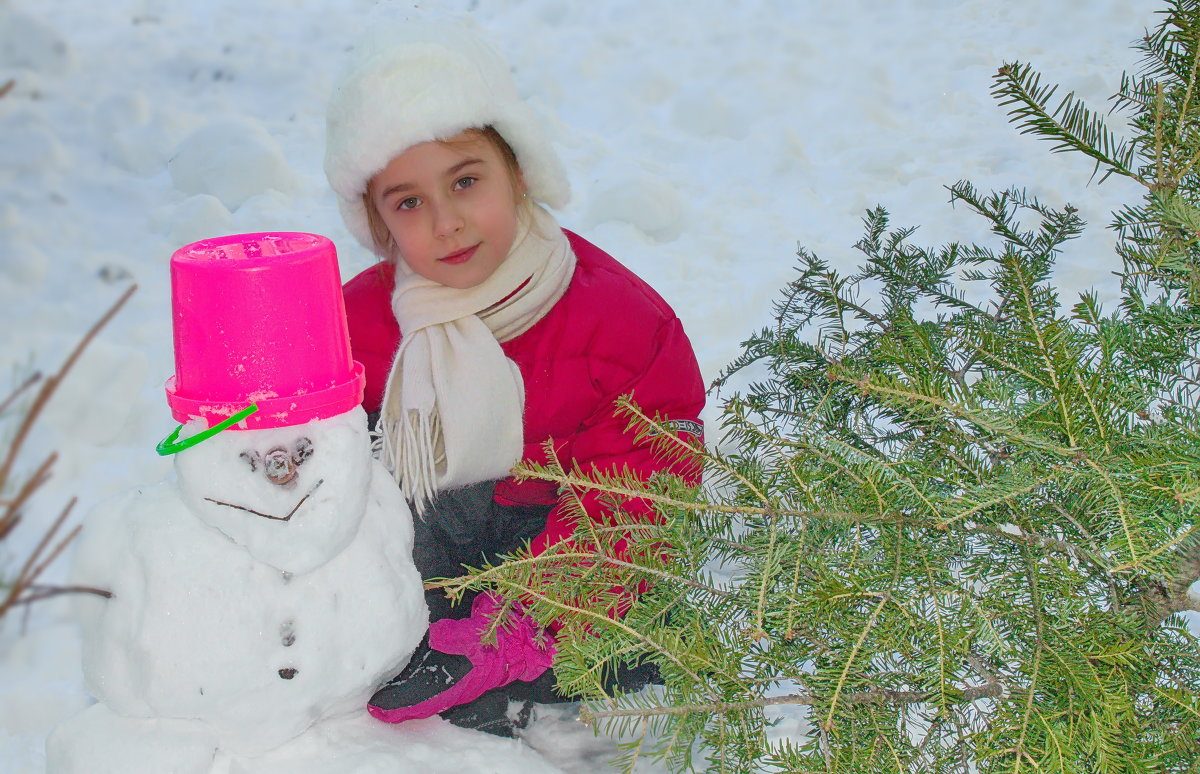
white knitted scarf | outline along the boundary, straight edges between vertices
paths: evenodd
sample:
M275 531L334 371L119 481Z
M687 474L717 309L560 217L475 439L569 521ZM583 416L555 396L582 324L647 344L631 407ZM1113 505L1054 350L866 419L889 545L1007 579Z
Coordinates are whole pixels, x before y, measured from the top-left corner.
M450 288L416 274L401 260L397 262L392 308L403 336L385 390L381 416L381 460L420 512L437 491L506 476L523 454L524 384L517 365L506 357L499 345L530 329L564 295L577 262L565 235L548 211L536 205L522 209L514 244L496 271L480 285L466 289Z

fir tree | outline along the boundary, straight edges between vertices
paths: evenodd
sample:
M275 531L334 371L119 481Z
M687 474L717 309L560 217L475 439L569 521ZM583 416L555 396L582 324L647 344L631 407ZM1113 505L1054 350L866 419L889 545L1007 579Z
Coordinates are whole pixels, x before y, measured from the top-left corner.
M1145 196L1114 214L1122 269L1120 302L1106 311L1093 294L1063 300L1051 281L1055 256L1085 226L1071 206L1052 208L1019 189L985 194L964 181L951 186L951 200L986 219L999 244L920 247L879 208L866 214L860 269L844 276L807 250L775 310L775 325L752 336L726 377L753 365L767 376L724 404L728 455L694 449L626 401L621 409L667 453L703 455L707 472L703 488L549 466L524 473L558 482L572 493L599 491L618 507L613 524L596 526L581 514L572 540L445 584L452 593L488 584L525 599L542 621L563 620L559 661L561 684L586 700L580 717L632 735L622 763L644 755L663 755L675 770L829 772L1200 772L1200 650L1179 613L1200 608L1187 589L1200 578L1200 376L1197 372L1200 324L1200 0L1174 0L1159 27L1139 42L1145 69L1123 79L1114 109L1129 118L1130 136L1122 140L1071 94L1059 100L1028 64L1006 63L995 76L994 95L1021 129L1090 158L1100 179L1119 174L1143 184ZM600 684L618 662L655 661L666 680L663 690L605 699ZM807 733L773 740L769 719L788 706L803 708ZM635 523L618 509L630 498L649 499L664 518L656 525ZM630 607L617 588L646 589ZM634 536L624 552L615 543L628 531Z

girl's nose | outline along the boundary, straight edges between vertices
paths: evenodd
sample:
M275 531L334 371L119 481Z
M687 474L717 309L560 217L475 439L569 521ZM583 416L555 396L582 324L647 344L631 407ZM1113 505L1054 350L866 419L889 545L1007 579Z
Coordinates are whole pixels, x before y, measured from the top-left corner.
M435 230L438 236L450 236L456 233L462 229L465 222L457 207L450 203L446 203L441 205L437 208L435 222Z

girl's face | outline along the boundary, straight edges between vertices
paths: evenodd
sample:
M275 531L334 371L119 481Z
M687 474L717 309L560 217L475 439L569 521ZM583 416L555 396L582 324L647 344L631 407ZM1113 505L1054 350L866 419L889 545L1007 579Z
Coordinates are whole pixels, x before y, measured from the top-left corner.
M477 286L489 278L506 258L516 235L519 203L525 187L519 173L514 175L498 149L479 132L466 131L444 141L430 141L413 146L395 158L368 183L368 195L395 242L399 255L415 273L448 287L465 289Z

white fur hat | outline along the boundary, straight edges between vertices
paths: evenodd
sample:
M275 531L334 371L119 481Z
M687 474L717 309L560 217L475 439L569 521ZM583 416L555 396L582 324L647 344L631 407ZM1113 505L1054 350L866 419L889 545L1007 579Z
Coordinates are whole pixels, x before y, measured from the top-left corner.
M375 251L362 199L369 180L406 149L422 142L450 137L466 129L493 126L514 150L530 197L553 208L561 208L569 200L569 186L565 170L541 128L537 114L520 99L506 62L461 23L444 21L416 21L375 30L356 47L350 65L332 94L327 111L325 173L339 200L339 209L349 230L366 248Z

